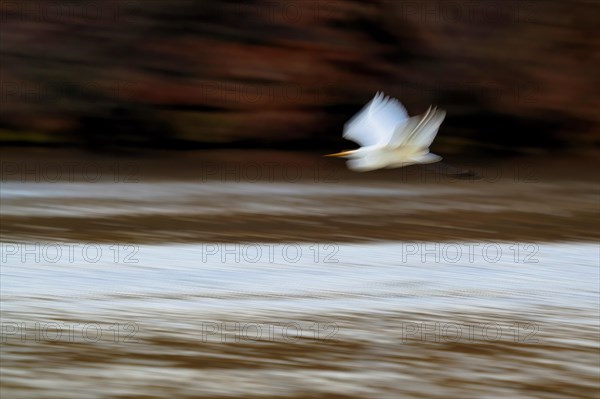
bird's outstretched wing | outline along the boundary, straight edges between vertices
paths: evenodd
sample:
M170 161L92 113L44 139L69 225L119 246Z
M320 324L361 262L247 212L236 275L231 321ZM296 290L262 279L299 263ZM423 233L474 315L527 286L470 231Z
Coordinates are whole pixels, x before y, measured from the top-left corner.
M345 125L343 137L353 141L364 147L377 145L384 146L388 144L392 138L397 127L408 120L408 115L405 109L397 100L385 97L383 93L377 93L371 101Z
M440 109L434 108L415 129L407 139L407 145L413 146L419 148L428 148L436 136L440 126L446 116L446 112Z
M390 142L390 147L395 148L402 146L409 146L417 148L428 148L436 136L440 126L446 115L445 111L430 107L425 114L409 118L405 123L397 127Z

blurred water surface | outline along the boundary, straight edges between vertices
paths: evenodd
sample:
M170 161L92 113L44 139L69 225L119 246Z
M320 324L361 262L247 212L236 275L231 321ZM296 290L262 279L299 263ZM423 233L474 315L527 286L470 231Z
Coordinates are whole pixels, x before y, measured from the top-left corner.
M94 246L102 254L96 263L66 258L54 263L46 261L23 263L20 256L7 255L2 267L3 337L3 389L7 397L38 397L40 391L47 398L157 397L162 394L183 397L311 397L336 393L354 397L390 397L420 393L439 398L451 392L467 397L475 392L516 397L588 397L597 389L598 313L599 281L596 244L541 244L530 260L518 262L508 243L495 243L503 255L493 263L475 250L473 258L448 249L436 263L433 243L429 243L429 262L406 243L303 245L255 243L253 248L272 248L273 259L243 251L234 245L141 245L127 261L114 262L115 249L108 245ZM547 395L548 385L559 387L563 394ZM284 258L285 248L300 252ZM465 248L472 244L456 243Z
M1 280L2 304L2 397L36 398L273 397L305 398L310 397L449 397L588 398L598 393L598 337L599 289L598 246L585 220L594 218L597 194L592 183L563 181L521 185L505 179L482 187L483 183L421 184L373 181L330 184L300 183L147 182L122 186L112 184L4 182L2 188L3 234ZM133 228L132 218L148 222ZM471 217L457 221L462 211ZM543 195L547 202L534 202Z

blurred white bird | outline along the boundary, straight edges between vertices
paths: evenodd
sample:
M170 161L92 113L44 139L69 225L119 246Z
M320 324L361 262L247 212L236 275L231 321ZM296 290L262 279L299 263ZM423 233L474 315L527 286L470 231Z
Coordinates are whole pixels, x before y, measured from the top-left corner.
M345 125L343 137L359 144L361 148L328 155L328 156L350 158L347 163L349 168L356 171L367 171L384 168L396 168L414 164L426 164L440 161L442 157L429 152L429 147L436 135L441 124L445 117L445 111L430 107L424 115L409 117L401 103L378 92L370 102Z

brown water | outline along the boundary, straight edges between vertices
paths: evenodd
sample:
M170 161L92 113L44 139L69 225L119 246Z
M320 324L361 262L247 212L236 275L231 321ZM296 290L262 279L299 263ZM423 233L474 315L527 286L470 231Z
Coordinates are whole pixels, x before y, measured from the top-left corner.
M290 154L274 154L268 164L251 157L220 164L209 158L195 161L200 167L152 165L146 160L71 160L72 175L64 161L31 159L2 164L2 348L2 398L201 398L260 397L283 398L439 398L588 398L599 397L599 310L598 185L580 165L573 170L547 167L535 161L480 167L481 180L467 182L413 169L362 175L348 174L341 165ZM62 171L58 180L49 172Z

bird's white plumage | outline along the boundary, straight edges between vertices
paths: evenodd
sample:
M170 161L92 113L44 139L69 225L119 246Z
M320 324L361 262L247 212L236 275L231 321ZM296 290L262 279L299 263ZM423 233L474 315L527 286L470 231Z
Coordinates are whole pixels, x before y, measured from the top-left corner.
M445 117L445 112L436 108L429 108L425 114L418 116L410 117L400 102L395 99L387 97L382 93L377 93L374 98L345 125L343 137L357 143L362 147L356 150L345 152L339 155L349 158L348 164L349 168L359 171L399 167L417 163L430 163L438 161L442 158L429 152L429 147L437 134L439 128Z
M405 109L397 100L384 97L383 93L377 93L375 97L356 115L346 124L343 137L356 142L362 146L381 145L387 144L391 138L398 125L408 120L408 114Z

